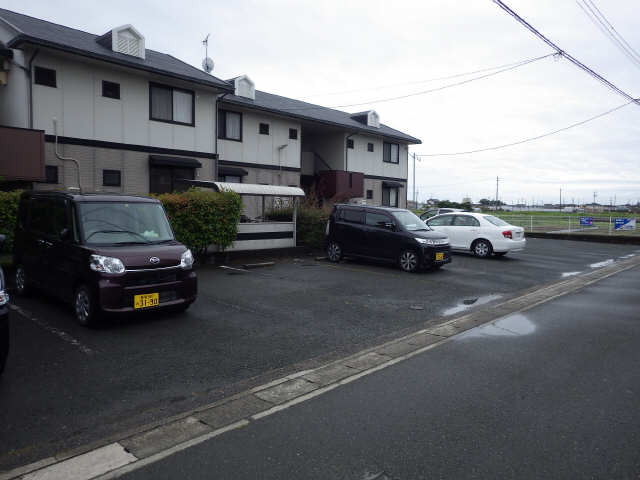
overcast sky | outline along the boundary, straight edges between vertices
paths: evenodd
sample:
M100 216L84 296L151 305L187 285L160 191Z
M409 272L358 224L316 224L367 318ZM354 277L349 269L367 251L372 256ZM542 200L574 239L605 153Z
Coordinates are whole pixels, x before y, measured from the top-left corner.
M327 106L364 102L421 91L464 80L470 77L423 83L409 83L497 66L552 53L551 49L489 0L355 1L221 1L167 2L153 1L0 0L2 7L97 34L130 22L146 37L146 48L166 52L199 67L204 54L201 40L211 32L209 54L215 61L214 75L224 79L248 73L258 89ZM594 190L598 192L597 202L608 203L615 195L619 204L640 201L640 106L630 105L618 111L575 129L519 146L482 153L443 157L426 157L416 164L419 199L433 197L458 201L468 195L474 200L495 197L496 175L500 178L500 199L509 203L522 199L528 202L558 202L561 188L564 202L592 202ZM410 147L411 152L426 154L467 151L509 143L555 130L606 111L627 102L565 60L549 58L491 77L437 92L396 101L353 107L345 111L377 110L383 123L421 139L423 144ZM505 0L505 3L569 53L635 97L640 97L640 68L632 63L593 25L574 0ZM637 0L593 0L624 39L640 53ZM410 174L409 199L413 194Z

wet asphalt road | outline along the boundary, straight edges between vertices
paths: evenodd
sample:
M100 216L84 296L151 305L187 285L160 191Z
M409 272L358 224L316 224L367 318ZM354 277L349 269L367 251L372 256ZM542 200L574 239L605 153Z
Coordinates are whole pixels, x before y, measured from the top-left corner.
M313 399L176 454L122 477L130 480L187 478L206 479L369 479L563 478L624 479L638 478L640 470L640 300L640 268L635 268L533 309L468 331L433 349Z
M482 260L466 255L455 255L453 262L439 271L412 275L387 266L346 261L338 265L315 261L312 257L281 259L276 266L242 273L207 266L199 271L199 299L185 315L154 314L108 321L100 330L88 330L74 324L67 306L38 296L15 301L31 313L30 319L12 312L11 351L4 376L0 382L0 471L27 463L217 400L293 371L314 366L440 320L445 313L459 311L465 300L508 297L543 284L561 280L564 273L586 272L607 261L640 252L637 246L531 239L526 251L499 259Z

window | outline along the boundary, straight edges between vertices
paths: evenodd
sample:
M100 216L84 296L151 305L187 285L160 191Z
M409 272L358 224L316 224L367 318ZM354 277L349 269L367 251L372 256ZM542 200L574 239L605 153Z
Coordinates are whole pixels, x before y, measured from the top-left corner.
M352 149L354 148L354 140L352 139L347 139L347 148Z
M121 170L103 170L103 186L112 186L117 187L121 186Z
M189 188L189 184L181 180L191 180L195 179L195 168L187 167L178 167L154 165L150 167L150 193L158 194L165 193L170 193L176 191L185 191Z
M64 228L68 228L68 220L65 201L37 198L31 202L30 209L30 228L37 232L41 233L50 237L59 238L59 234Z
M55 184L59 183L58 178L58 167L56 166L46 165L45 168L45 182Z
M34 80L35 84L57 88L56 77L56 70L36 66L34 73Z
M382 205L392 207L398 207L398 187L386 187L382 186Z
M453 215L444 215L431 219L426 223L430 226L450 226L452 222L453 218Z
M150 118L151 120L195 126L194 109L194 93L191 91L179 89L162 85L150 83Z
M383 142L383 161L388 163L392 163L399 164L399 144L393 143Z
M473 217L469 215L457 215L454 220L453 223L454 226L460 226L477 227L480 225L479 224L478 220Z
M106 81L102 80L102 96L104 97L116 99L120 99L120 84L118 83Z
M366 225L384 228L385 224L392 223L392 220L384 214L375 213L371 213L367 212L366 215Z
M351 209L343 209L341 217L344 221L348 222L357 223L362 223L364 215L362 211Z
M219 175L219 178L218 176L220 182L233 183L242 183L242 178L241 176L233 175Z
M264 123L260 123L259 126L259 133L263 135L269 135L269 124Z
M290 128L289 131L289 139L293 140L297 140L298 138L298 130L293 128Z
M218 138L223 139L242 141L242 115L241 113L224 110L219 110L218 133Z
M373 199L373 190L366 190L366 198L369 199Z
M368 143L367 146L367 151L370 152L374 152L374 144L372 143Z

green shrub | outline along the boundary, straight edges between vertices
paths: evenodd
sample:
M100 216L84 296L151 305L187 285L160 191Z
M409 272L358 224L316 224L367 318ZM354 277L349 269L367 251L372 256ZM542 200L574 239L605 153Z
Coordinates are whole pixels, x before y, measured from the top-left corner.
M162 202L177 240L186 245L198 257L203 257L209 245L216 245L222 250L230 246L235 241L242 207L241 197L233 192L215 192L192 189L186 192L180 193L163 194L156 197Z
M297 244L319 249L324 248L326 223L329 217L330 210L303 203L297 210L296 233ZM292 221L293 207L285 207L273 209L265 215L267 219L275 221Z
M12 252L14 233L16 224L18 209L20 195L23 191L19 190L15 191L5 192L0 192L0 234L3 234L7 236L4 246L0 246L0 252Z

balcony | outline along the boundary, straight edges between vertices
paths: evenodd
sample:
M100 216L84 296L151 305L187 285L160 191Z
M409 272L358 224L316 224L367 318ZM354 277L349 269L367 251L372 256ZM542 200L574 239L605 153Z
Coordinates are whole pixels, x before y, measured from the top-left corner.
M364 174L360 172L354 172L335 170L327 170L318 172L317 177L317 191L324 199L334 198L338 199L359 198L364 196Z
M0 126L0 177L6 181L45 181L44 153L44 131Z

